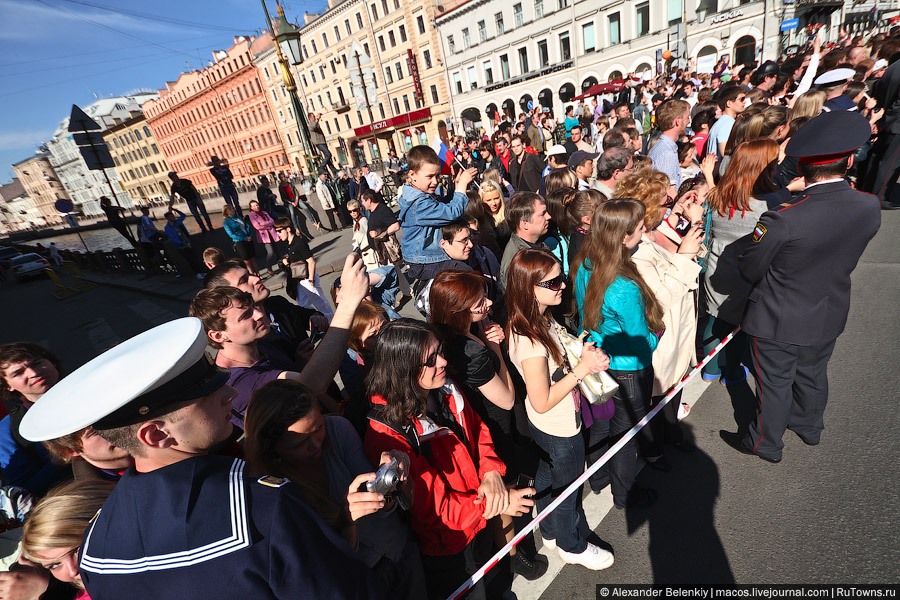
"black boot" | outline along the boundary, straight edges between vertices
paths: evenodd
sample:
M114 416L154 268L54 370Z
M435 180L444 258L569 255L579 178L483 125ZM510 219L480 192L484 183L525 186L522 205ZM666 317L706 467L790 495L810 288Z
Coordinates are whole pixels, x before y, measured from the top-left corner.
M545 556L536 553L530 557L525 554L521 549L517 549L517 554L510 556L511 573L520 575L530 581L536 580L545 574L548 568L549 561Z

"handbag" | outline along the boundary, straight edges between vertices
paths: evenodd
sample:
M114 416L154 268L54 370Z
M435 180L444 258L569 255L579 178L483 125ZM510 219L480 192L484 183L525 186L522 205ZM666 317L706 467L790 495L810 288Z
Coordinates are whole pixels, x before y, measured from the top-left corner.
M619 384L605 371L586 376L579 384L579 388L586 400L592 405L604 404L618 392ZM571 372L572 365L580 360L584 344L583 338L587 335L587 331L576 337L571 335L560 324L554 324L554 329L564 352L567 365Z
M289 263L290 272L292 279L299 280L307 279L309 275L308 265L305 260L303 261L297 261Z

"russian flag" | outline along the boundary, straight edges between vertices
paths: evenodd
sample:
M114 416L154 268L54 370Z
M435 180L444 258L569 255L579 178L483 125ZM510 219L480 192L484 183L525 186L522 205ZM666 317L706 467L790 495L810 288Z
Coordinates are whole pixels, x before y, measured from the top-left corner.
M454 156L447 145L439 136L435 136L432 146L432 148L437 154L442 165L441 172L442 175L452 175L452 168L451 166L454 161Z

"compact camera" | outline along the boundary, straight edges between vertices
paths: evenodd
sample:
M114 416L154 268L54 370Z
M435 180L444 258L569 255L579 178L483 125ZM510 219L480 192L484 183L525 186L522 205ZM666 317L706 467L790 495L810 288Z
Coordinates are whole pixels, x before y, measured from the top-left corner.
M395 490L400 482L400 476L398 468L398 463L396 458L392 458L390 462L380 466L376 473L376 480L366 483L366 487L367 491L387 495Z

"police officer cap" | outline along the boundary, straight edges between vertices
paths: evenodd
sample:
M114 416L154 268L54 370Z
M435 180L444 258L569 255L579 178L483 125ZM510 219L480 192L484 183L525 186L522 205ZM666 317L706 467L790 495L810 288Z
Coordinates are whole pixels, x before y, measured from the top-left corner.
M224 385L228 378L228 373L217 368L205 354L207 339L200 319L189 317L175 320L156 327L126 341L95 358L59 382L40 398L26 413L21 423L20 431L25 439L36 442L59 438L92 425L96 429L109 429L139 423L169 412L175 404L205 396Z
M871 137L871 128L868 120L857 112L843 111L832 111L821 114L804 124L790 140L785 150L787 156L800 158L800 162L808 164L826 164L840 159L852 153L866 142Z
M826 72L818 76L814 81L814 85L830 87L840 85L841 85L854 78L856 71L848 68L837 68Z

